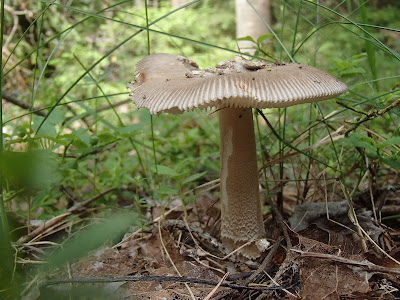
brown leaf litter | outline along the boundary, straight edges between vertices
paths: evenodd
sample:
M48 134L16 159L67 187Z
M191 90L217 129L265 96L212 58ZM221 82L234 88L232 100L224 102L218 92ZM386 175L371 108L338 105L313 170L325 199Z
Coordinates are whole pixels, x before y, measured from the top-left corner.
M397 262L400 257L398 250L399 235L396 230L386 227L375 220L371 211L366 208L357 208L358 224L370 238L358 235L355 226L347 216L348 208L346 202L322 203L307 203L303 205L297 205L290 220L290 229L286 224L279 212L273 209L274 222L270 217L266 217L267 238L271 244L267 251L256 261L247 261L233 253L228 253L219 240L219 229L218 225L219 211L213 198L203 195L186 207L186 212L179 206L165 210L164 221L157 209L153 210L153 220L161 220L153 223L150 229L127 234L121 242L113 247L105 247L92 253L85 259L72 264L68 270L61 271L52 279L69 278L79 281L104 279L105 283L85 283L98 288L108 287L116 299L312 299L394 299L400 296L400 269ZM364 252L359 243L362 238L368 246L368 252ZM48 285L46 289L54 288L58 285Z

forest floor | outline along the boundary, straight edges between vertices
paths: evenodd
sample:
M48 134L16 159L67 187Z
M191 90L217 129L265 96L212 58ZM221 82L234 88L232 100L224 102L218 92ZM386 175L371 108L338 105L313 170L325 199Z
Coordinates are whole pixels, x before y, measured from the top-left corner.
M29 297L44 299L60 289L72 293L74 287L86 286L99 291L106 299L111 296L116 299L399 299L400 295L400 227L398 221L400 209L400 186L389 186L375 191L375 210L380 213L376 216L371 209L369 190L353 197L357 220L352 222L348 216L349 207L347 201L323 202L311 202L291 207L291 199L284 197L285 207L282 214L274 208L263 216L270 246L257 260L250 261L234 253L229 253L218 240L220 211L212 194L200 195L183 209L180 200L172 201L162 214L160 207L153 207L150 211L153 222L145 229L127 233L118 244L101 248L65 269L58 271L40 288L39 297L33 297L33 291ZM397 215L397 219L383 224L375 219L387 215ZM291 217L287 212L292 210Z

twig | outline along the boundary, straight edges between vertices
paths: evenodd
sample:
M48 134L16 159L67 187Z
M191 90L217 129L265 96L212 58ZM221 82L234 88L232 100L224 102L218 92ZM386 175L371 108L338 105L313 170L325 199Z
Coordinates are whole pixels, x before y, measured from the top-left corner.
M228 277L229 273L230 272L227 272L218 283L212 290L203 300L207 300L211 299L211 298L215 293L224 280Z
M335 256L335 255L319 253L311 252L307 252L295 249L291 249L291 251L298 253L302 258L307 257L311 257L320 259L324 259L334 261L340 263L359 266L368 269L369 271L381 273L387 273L396 275L400 275L400 268L388 268L376 265L368 261L358 261L341 257Z
M276 241L263 261L259 266L256 271L253 272L249 277L244 280L243 279L243 284L247 285L251 283L254 283L256 278L262 273L266 274L267 276L271 278L265 270L266 270L267 266L271 261L273 257L277 251L281 243L284 239L284 237L280 236ZM239 298L244 299L248 298L247 297L247 293L251 291L243 291L241 297ZM276 285L279 285L275 282L272 282Z
M286 253L286 257L282 264L280 266L276 274L275 274L273 278L266 272L265 273L265 274L277 287L278 285L279 287L278 282L283 280L282 278L286 272L289 268L293 268L294 263L293 262L293 256L288 250ZM299 284L299 282L296 274L295 276L291 278L291 282L287 284L286 283L287 287L283 288L282 290L288 295L292 297L297 298L294 294L287 290L289 287L293 287L295 285ZM256 298L257 300L262 299L271 299L272 297L271 291L264 291ZM284 285L279 285L282 286Z
M246 285L253 281L255 278L265 270L267 266L271 261L273 257L277 251L280 245L284 238L281 235L276 241L273 246L270 250L268 254L255 272L250 275L245 281L244 279L244 284L246 284Z
M112 106L111 106L108 104L106 104L97 108L95 111L95 113L97 113L113 108L129 103L132 100L128 99L126 99L112 104ZM90 115L90 112L85 112L81 117L81 118L85 118ZM67 122L76 116L71 116L73 117L67 117L64 122Z
M200 228L192 224L188 224L188 226L186 226L185 222L181 220L175 220L171 219L163 222L162 226L165 227L176 228L182 230L188 230L188 227L190 227L190 232L196 235L197 239L198 239L204 244L208 244L207 247L208 249L210 244L212 249L218 250L219 253L225 256L230 253L229 252L222 243L221 243L216 239L209 234L210 233L205 232ZM210 255L213 257L219 259L224 259L222 258L214 255ZM232 261L236 263L236 260Z
M266 299L270 298L270 296L266 294L267 292L263 291L255 300ZM295 295L286 289L282 289L286 294L296 299L299 299L299 297ZM267 273L265 272L266 275L277 287L278 285L277 281L273 278Z
M11 7L7 5L4 5L4 9L8 11L11 15L13 19L13 25L12 29L3 45L3 48L7 50L8 46L12 39L18 28L19 23L19 19L17 15L15 10Z
M280 213L275 204L268 196L267 199L271 207L271 209L275 218L277 222L280 226L281 228L281 232L283 233L285 240L287 248L289 248L289 250L292 246L291 240L287 229L288 227L286 223L284 222L282 214Z
M380 211L382 215L399 215L400 213L400 206L398 205L386 205L382 207L381 211Z
M343 106L356 112L364 115L363 117L359 119L355 122L351 122L352 126L351 126L346 130L345 135L346 137L352 131L353 131L359 127L362 123L364 123L384 114L397 106L400 106L400 99L398 99L383 109L381 110L377 110L375 109L370 112L364 112L350 107L343 103L339 102L337 102L338 104Z
M117 244L111 247L114 249L116 249L120 247L134 236L140 233L142 234L143 232L143 228L141 228L137 230L129 235L125 237ZM159 222L162 220L171 213L175 211L176 209L180 208L180 206L176 206L169 210L170 211L165 212L164 216L161 215L157 217L153 220L151 222L147 223L148 226L153 225Z
M82 202L80 202L69 208L68 211L62 214L51 219L30 233L22 237L18 240L18 243L24 243L30 240L36 236L40 234L46 230L64 219L69 216L76 213L80 212L84 209L85 209L87 205L96 200L100 198L106 194L116 189L115 187L112 187L100 193L89 199Z
M41 288L53 285L61 284L80 283L78 284L89 283L108 283L112 282L135 281L133 282L142 281L177 282L210 285L216 286L218 282L209 280L205 280L197 278L190 277L170 276L156 276L134 275L131 276L114 277L106 278L74 278L70 279L50 280L45 282L40 286ZM291 285L287 284L273 287L266 287L246 286L222 282L220 286L238 290L253 290L257 291L270 290L280 290L288 287Z
M158 223L158 229L160 241L161 244L163 249L165 252L168 258L168 259L178 275L180 276L178 277L182 277L181 273L179 271L175 265L175 264L170 256L168 251L164 243L162 236L161 229L161 224L160 226L161 221L161 219ZM192 299L194 300L196 299L193 293L193 292L187 283L186 282L184 283Z
M121 101L111 104L113 105L111 106L108 104L106 104L97 108L96 110L97 114L99 112L101 112L105 110L111 109L113 106L114 108L131 102L131 99L126 99Z
M31 109L31 106L27 103L20 101L10 94L6 92L3 92L2 94L2 98L7 101L24 109L29 110ZM34 107L36 108L32 108L32 113L36 114L37 115L45 117L46 115L46 113L40 109L43 109L40 107Z

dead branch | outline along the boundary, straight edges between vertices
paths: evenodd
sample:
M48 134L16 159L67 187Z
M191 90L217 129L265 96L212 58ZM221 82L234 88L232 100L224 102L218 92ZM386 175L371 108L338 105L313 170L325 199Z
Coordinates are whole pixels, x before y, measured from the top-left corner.
M115 282L132 281L136 282L141 281L148 281L171 282L176 282L189 283L209 285L216 286L219 282L190 277L170 276L155 276L135 275L130 276L115 277L105 278L76 278L68 279L50 280L43 283L39 288L42 288L53 285L64 284L79 283L77 284L92 283L106 283ZM253 290L257 291L274 290L279 290L283 289L288 288L293 285L292 283L271 287L262 287L248 286L233 284L225 282L221 282L220 286L238 290Z
M361 119L360 117L356 122L348 122L352 124L346 131L345 134L346 137L352 131L353 131L359 127L362 123L364 123L384 114L397 106L400 106L400 99L398 99L386 107L384 109L380 110L375 109L369 112L368 113L360 110L357 110L341 102L336 101L338 102L336 103L347 108L351 110L364 115Z
M255 272L253 273L245 280L244 281L245 284L249 284L249 283L254 281L254 279L264 271L266 271L265 270L271 261L273 257L277 251L281 243L284 239L282 236L278 238L270 250L268 254Z
M100 198L106 194L116 189L115 187L112 187L96 195L89 199L82 202L80 202L69 208L68 211L60 215L55 217L44 223L39 227L30 233L26 235L21 237L18 241L18 243L24 243L31 240L49 228L60 222L70 215L81 212L82 210L86 209L86 206L90 204L92 202Z
M368 261L358 261L341 257L335 255L319 253L311 252L307 252L295 249L290 250L299 254L301 258L309 257L328 260L344 264L352 265L362 267L372 272L379 273L385 273L397 275L400 275L400 268L388 268L376 265Z
M31 110L31 106L29 104L19 100L10 94L6 92L3 92L2 94L2 98L8 102L27 110ZM46 114L42 109L41 107L34 107L36 108L32 108L32 113L44 117L46 116Z
M229 252L222 243L221 243L216 239L209 234L210 233L205 232L200 228L192 224L188 224L189 228L194 236L201 241L201 243L206 245L206 248L211 249L218 250L219 253L225 256L229 254ZM167 220L162 223L162 226L168 228L175 228L183 231L187 231L189 229L188 228L184 221L180 220L176 220L170 219L172 220ZM233 263L237 260L233 259Z
M109 104L106 104L97 108L96 111L97 113L106 110L120 106L131 102L131 99L127 99L125 100L124 100L114 103L110 106Z
M132 101L130 99L126 99L121 101L111 104L113 105L109 105L108 103L99 107L95 110L95 113L98 113L112 108L116 108L117 107L128 103ZM82 117L82 119L84 119L91 114L88 112L86 112ZM66 123L67 122L73 118L76 114L75 113L73 117L67 117L64 122Z

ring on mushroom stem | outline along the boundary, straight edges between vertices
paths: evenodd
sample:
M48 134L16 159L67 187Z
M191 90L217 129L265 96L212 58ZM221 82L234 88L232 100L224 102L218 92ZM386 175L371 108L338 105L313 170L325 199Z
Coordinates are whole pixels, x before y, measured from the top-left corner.
M153 114L168 113L177 114L197 108L204 109L217 108L219 112L221 181L221 235L223 242L230 251L247 243L264 237L265 233L263 224L262 209L259 193L256 147L252 114L252 108L275 108L292 106L297 104L315 102L336 97L347 90L347 86L336 78L316 68L295 63L280 63L268 64L264 62L250 61L239 58L218 64L215 68L206 68L201 71L196 63L183 57L160 53L147 56L138 62L135 82L129 84L132 100L138 108L146 108ZM247 258L257 258L262 250L259 243L254 242L240 249L240 253Z

